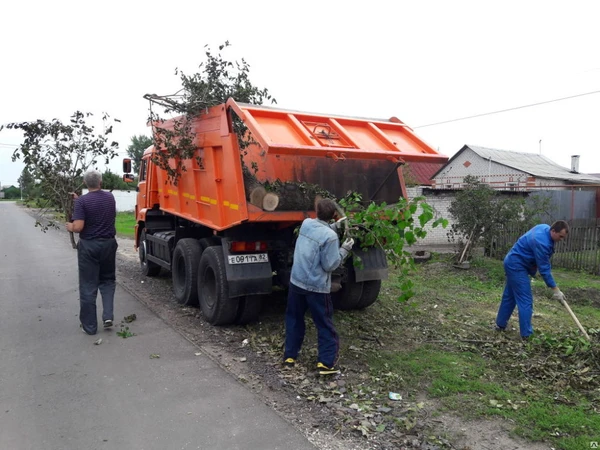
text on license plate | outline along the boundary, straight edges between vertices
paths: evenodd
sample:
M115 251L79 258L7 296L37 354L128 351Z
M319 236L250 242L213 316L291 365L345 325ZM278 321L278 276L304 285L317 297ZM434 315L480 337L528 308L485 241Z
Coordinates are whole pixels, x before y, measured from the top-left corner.
M262 253L260 254L255 254L233 255L228 255L228 260L229 264L237 264L258 263L269 262L268 255L267 253Z

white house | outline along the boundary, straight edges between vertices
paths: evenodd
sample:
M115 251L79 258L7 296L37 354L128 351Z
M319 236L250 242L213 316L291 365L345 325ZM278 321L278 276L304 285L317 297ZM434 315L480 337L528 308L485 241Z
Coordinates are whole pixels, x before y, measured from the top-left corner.
M464 178L469 175L477 177L481 181L499 189L516 190L528 190L542 187L557 189L567 189L566 185L600 185L600 178L592 175L579 173L579 155L572 156L572 169L562 167L543 155L494 149L470 145L464 145L452 158L431 177L434 189L455 189L463 187Z

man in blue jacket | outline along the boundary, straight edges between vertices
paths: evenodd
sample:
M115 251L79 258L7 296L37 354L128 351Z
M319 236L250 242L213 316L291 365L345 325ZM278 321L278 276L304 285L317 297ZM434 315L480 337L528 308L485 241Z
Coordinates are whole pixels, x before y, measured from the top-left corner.
M330 295L331 285L331 274L349 254L354 243L352 238L346 239L340 248L338 235L329 224L336 212L336 205L331 199L323 199L316 205L317 219L305 219L301 226L295 247L285 320L286 334L284 360L284 365L291 366L295 364L305 336L305 323L304 318L306 310L310 309L318 333L318 361L317 368L321 375L340 373L336 365L339 347L338 336L333 323L333 307Z
M568 224L563 220L554 222L551 226L545 224L537 225L520 237L504 259L504 268L506 276L506 282L496 321L496 330L504 331L516 305L518 307L520 335L523 339L527 339L533 332L531 321L533 312L533 299L529 275L533 278L538 270L546 285L554 291L552 298L559 301L564 300L564 295L557 286L552 275L550 260L554 250L554 244L566 238L569 232Z

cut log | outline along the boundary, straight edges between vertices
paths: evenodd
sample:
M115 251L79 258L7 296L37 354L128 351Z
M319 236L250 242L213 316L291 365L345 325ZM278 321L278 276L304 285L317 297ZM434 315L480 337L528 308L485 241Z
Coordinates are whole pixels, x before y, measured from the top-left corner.
M270 192L267 192L264 197L262 204L262 208L267 211L273 211L278 207L280 199L278 195L274 193Z
M260 208L263 208L263 200L265 196L267 193L266 189L262 186L257 186L250 192L249 199L250 203Z
M283 182L278 179L272 182L268 181L260 182L252 171L243 165L244 190L246 194L246 198L249 203L261 208L266 211L314 211L316 208L316 203L323 198L331 198L331 194L315 185L303 182L293 182L289 181Z

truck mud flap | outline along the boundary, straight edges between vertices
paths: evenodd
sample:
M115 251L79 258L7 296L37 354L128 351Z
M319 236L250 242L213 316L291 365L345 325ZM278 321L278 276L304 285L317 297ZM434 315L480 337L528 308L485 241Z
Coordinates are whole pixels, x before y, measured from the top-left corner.
M273 274L270 262L260 263L230 264L228 256L231 255L225 241L222 246L225 258L225 262L229 293L229 297L233 298L248 295L267 294L271 294L272 290L272 282Z
M355 275L355 281L359 282L375 280L387 279L388 275L388 268L387 259L384 251L380 248L373 247L365 251L359 248L354 248L353 253L361 259L362 264L354 267Z

